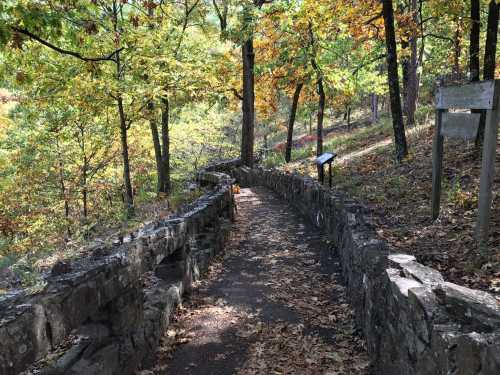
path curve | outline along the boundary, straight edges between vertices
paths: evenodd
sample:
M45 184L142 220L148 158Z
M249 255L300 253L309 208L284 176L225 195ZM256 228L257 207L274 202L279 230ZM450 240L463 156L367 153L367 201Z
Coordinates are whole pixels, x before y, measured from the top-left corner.
M368 360L363 343L354 326L352 311L346 302L345 290L340 281L339 268L320 233L313 229L285 203L263 188L244 189L236 196L238 211L234 228L223 259L214 262L204 280L197 284L192 295L180 310L158 354L158 361L154 368L140 374L191 374L195 375L256 374L368 374Z

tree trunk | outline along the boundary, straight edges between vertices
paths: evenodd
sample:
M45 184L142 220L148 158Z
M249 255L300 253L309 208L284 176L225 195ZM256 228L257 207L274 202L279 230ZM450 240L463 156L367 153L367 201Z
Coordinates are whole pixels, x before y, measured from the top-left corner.
M63 160L59 160L59 180L61 192L61 198L63 199L64 203L64 213L66 221L70 220L69 219L69 215L70 211L69 206L69 202L66 189L64 175L64 165L62 161ZM69 231L69 226L68 228L68 233Z
M401 48L403 52L403 56L401 59L402 86L401 88L402 102L403 112L408 120L408 92L410 69L410 57L407 51L406 51L409 47L409 42L404 39L401 43ZM401 8L399 12L404 12Z
M416 32L414 32L409 41L410 53L407 93L407 121L408 126L415 126L415 115L417 104L419 87L418 68L418 48L417 43L418 37ZM410 7L415 25L419 24L418 7L417 0L411 0Z
M312 135L313 131L312 130L313 116L311 111L309 114L309 135Z
M69 217L70 213L69 200L65 184L64 171L64 165L62 157L59 152L58 168L60 191L61 189L61 197L64 202L64 215L66 223L66 227L67 235L71 237L71 231ZM57 148L59 149L59 145L56 143Z
M495 79L496 59L497 36L498 32L499 14L499 9L500 7L495 0L491 0L489 4L489 8L487 26L487 30L484 59L483 72L483 80L491 80ZM478 132L475 143L476 148L479 148L484 137L485 122L486 118L484 111L482 111Z
M151 100L148 104L149 115L151 116L149 122L152 138L154 149L155 158L157 174L157 194L163 192L164 182L164 178L162 164L162 155L161 144L159 135L158 128L154 114L154 104Z
M499 19L499 10L500 6L495 0L491 0L489 4L489 9L487 25L487 32L485 48L483 76L483 80L492 80L495 78L496 60L495 62L496 57L497 39Z
M352 107L348 106L347 111L347 126L349 132L351 129L351 108Z
M243 74L243 93L242 110L243 114L241 148L241 159L243 164L252 168L254 159L253 155L254 141L254 102L255 98L254 89L254 62L253 39L251 36L242 46Z
M415 31L408 41L403 40L401 46L404 50L409 49L410 51L405 53L406 56L402 59L402 81L403 111L406 117L408 127L415 126L415 116L418 85L418 80L417 71L418 65L417 36ZM410 11L412 16L412 20L417 24L418 24L417 0L410 0Z
M457 18L456 33L455 31L454 44L454 63L453 72L457 79L459 77L461 73L460 66L461 44L460 40L461 40L460 30L461 28L461 20Z
M88 216L88 196L87 181L88 167L89 169L87 156L84 154L83 162L82 175L82 196L83 214L85 222Z
M124 194L124 199L125 209L128 217L132 217L134 213L133 193L131 180L130 173L130 166L128 148L128 142L127 127L125 115L123 105L123 100L121 94L117 99L118 110L119 114L120 124L120 134L122 157L123 164Z
M480 80L480 59L479 55L480 43L480 0L471 0L471 25L470 40L469 61L469 65L470 79L472 82Z
M162 191L167 194L171 192L170 167L170 149L169 126L169 102L167 97L164 97L161 99L162 103L161 134L162 140L161 163L162 165L163 187Z
M321 155L323 152L323 124L325 104L325 96L323 84L323 79L320 75L317 82L319 99L317 118L317 148L316 152L317 156ZM322 179L323 168L318 165L318 176Z
M291 161L291 156L293 137L293 132L297 109L301 91L304 83L298 83L296 86L293 98L288 127L287 141L285 153L285 160L287 163Z
M391 111L395 143L396 159L399 163L405 156L406 158L408 152L402 113L400 92L397 61L397 54L394 24L394 17L392 0L383 0L383 14L385 31L387 54L387 58L388 80L391 104Z
M317 157L323 153L323 125L325 105L325 96L323 84L323 78L319 77L317 82L318 88L319 101L318 105L317 122Z
M120 92L116 97L119 117L120 136L122 156L123 165L124 195L123 199L125 207L126 214L128 218L132 217L134 214L133 192L130 173L130 166L128 148L128 134L127 136L128 127L125 113L123 105L123 98ZM112 19L114 31L117 36L120 34L118 23L119 10L115 0L112 5ZM121 56L119 50L115 55L116 77L117 81L121 81L123 72L122 71Z
M227 19L229 8L228 4L225 0L219 7L218 5L216 1L217 0L212 0L213 5L219 20L220 26L221 38L222 38L227 28Z
M470 41L469 46L469 78L471 82L476 82L480 80L480 59L479 55L480 45L480 0L471 0L471 8L470 12L471 22ZM482 129L478 129L475 145L478 151L480 148L482 136ZM477 113L481 114L483 111L472 108L470 113ZM482 121L484 124L484 114L480 120L480 126L480 128L485 126L481 124Z
M378 120L378 95L374 93L373 93L369 96L371 96L371 121L372 125L376 124Z

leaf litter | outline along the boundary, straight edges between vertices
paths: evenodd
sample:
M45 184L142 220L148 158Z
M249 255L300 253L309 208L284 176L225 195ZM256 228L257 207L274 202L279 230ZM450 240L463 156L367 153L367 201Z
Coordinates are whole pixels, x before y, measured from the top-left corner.
M364 341L355 325L353 312L346 299L344 286L339 282L338 270L325 269L320 259L318 248L326 245L322 237L303 224L302 220L266 190L249 193L253 200L251 205L240 202L238 218L224 255L214 261L204 279L196 284L192 295L178 311L158 353L158 360L154 368L144 372L140 375L167 374L227 374L232 373L240 375L270 374L339 375L369 374L370 365ZM200 351L207 342L220 345L224 348L200 356L199 360L185 363L181 368L178 364L184 355L192 355L195 350ZM249 306L234 302L232 294L241 285ZM208 357L211 365L221 362L220 367L209 368L201 359ZM231 287L219 289L218 285L224 285L232 278ZM237 270L238 259L246 262ZM242 356L237 356L238 350L243 352Z

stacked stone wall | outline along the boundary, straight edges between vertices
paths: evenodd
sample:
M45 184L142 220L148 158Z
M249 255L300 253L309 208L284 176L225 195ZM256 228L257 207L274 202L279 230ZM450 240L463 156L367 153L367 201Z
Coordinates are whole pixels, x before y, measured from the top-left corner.
M47 285L43 290L33 295L19 293L3 296L0 300L0 375L26 373L100 375L128 375L152 362L160 339L168 327L170 318L185 293L190 291L192 281L198 278L207 269L210 259L222 250L230 230L234 206L230 178L223 174L205 171L200 176L200 182L211 187L210 191L173 218L159 220L145 225L142 229L116 244L94 246L79 260L57 265L47 277Z
M364 333L369 352L377 372L386 375L437 375L441 374L472 375L500 375L500 304L492 294L446 282L438 271L418 263L412 255L391 253L387 243L377 235L370 210L340 191L330 190L308 177L260 168L250 169L235 164L231 173L242 186L260 185L269 188L293 206L328 236L341 263L350 301L355 309L357 322ZM223 168L228 171L228 164Z

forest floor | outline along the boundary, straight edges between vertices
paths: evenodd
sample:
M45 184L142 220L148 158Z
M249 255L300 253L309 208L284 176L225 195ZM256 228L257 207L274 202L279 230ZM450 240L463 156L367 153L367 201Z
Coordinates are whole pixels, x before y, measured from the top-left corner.
M448 281L474 288L486 290L500 297L500 172L500 161L497 157L490 235L488 246L490 257L486 259L482 257L475 239L481 156L474 148L474 144L463 141L445 140L443 168L443 185L441 201L441 213L438 220L432 222L431 215L432 147L433 129L429 121L408 131L409 157L399 165L394 162L392 134L389 119L383 119L379 124L346 132L332 133L325 141L325 151L334 150L340 154L334 170L334 183L336 187L344 190L371 208L381 237L387 240L394 251L414 254L421 262L442 272ZM285 170L315 176L317 170L310 156L280 167ZM497 145L497 155L500 150Z
M158 353L157 364L151 369L140 372L141 375L178 374L210 375L237 374L243 375L262 374L296 374L361 375L369 373L369 362L364 343L355 327L352 310L346 300L345 288L342 284L339 265L332 257L332 252L320 233L308 225L302 217L264 188L243 189L237 197L238 211L231 238L225 248L225 254L213 263L204 279L196 285L191 296L177 314Z

